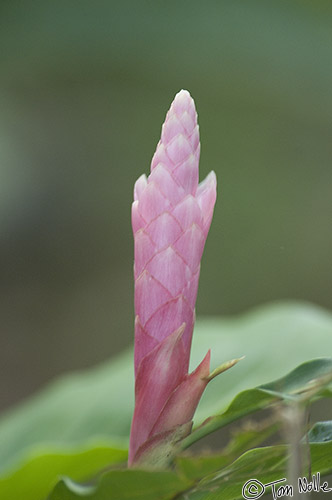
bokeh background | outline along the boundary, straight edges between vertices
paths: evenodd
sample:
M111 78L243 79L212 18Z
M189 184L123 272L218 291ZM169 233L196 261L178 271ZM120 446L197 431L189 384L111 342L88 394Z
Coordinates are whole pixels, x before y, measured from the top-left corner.
M49 1L0 0L0 306L1 328L0 365L0 409L6 408L33 392L59 373L91 366L116 354L133 341L133 249L130 219L133 183L140 174L147 173L165 114L177 90L187 88L195 99L199 115L202 147L201 179L213 168L218 176L218 201L203 260L197 308L198 315L235 315L264 302L291 299L310 301L322 306L332 308L331 252L332 244L332 112L332 2L320 0L252 1L145 0Z

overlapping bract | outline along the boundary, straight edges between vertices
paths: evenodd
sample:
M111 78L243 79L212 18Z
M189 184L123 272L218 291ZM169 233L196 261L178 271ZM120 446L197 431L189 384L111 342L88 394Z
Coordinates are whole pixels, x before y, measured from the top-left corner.
M194 373L188 374L189 358L195 315L195 306L202 254L211 222L216 196L216 177L212 171L202 183L198 184L198 168L200 151L199 132L194 102L189 93L183 89L176 96L166 117L161 136L151 163L151 172L148 178L144 175L137 180L134 190L134 201L132 207L132 223L135 245L134 275L135 279L135 410L132 424L129 454L129 465L139 462L159 443L173 435L182 436L190 432L193 415L207 382L206 378L209 374L209 352Z

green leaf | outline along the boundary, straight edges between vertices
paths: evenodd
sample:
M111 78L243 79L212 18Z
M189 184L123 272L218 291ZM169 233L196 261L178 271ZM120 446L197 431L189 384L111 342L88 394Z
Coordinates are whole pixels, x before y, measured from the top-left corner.
M207 476L218 469L218 475L208 480L208 486L203 482L203 486L194 489L193 498L218 498L215 494L215 490L224 498L240 498L243 484L252 477L259 475L259 480L264 483L282 478L286 472L287 454L287 446L276 446L254 450L247 460L247 452L239 459L229 466L229 461L243 448L249 447L253 443L270 435L275 428L269 424L265 433L260 429L249 431L238 435L221 455L195 458L179 457L176 462L178 471L181 477L185 477L191 481ZM309 398L315 396L325 383L330 383L332 372L332 359L323 359L312 361L302 364L285 377L238 396L225 413L226 421L239 415L238 409L250 411L255 403L255 394L270 398L268 402L284 400L287 405L291 394L293 400L297 395L303 402L303 395ZM113 471L107 475L109 482L104 478L94 491L81 489L77 491L77 486L64 481L58 484L51 498L72 499L82 496L93 499L109 498L109 494L116 492L119 498L140 498L140 496L127 496L128 490L117 481L125 476ZM323 441L329 441L332 434L331 429L331 422L326 422L312 428L309 438L315 435L315 442L312 446L313 464L319 472L324 473L332 470L331 460L326 460L332 450L331 445L327 448L322 447L317 436L324 437ZM145 494L157 499L162 497L164 491L146 491L147 485L145 485ZM223 415L210 419L207 428L215 420L220 425ZM175 489L165 491L166 498L170 495L180 493ZM253 406L249 405L248 396L252 392ZM258 398L258 405L267 400ZM195 432L186 439L195 436ZM148 475L147 481L153 477ZM129 475L129 482L133 478Z
M310 442L314 443L315 442L320 443L328 441L332 441L332 421L326 421L322 422L318 422L313 426L308 434L308 438Z
M289 303L262 306L246 314L231 318L210 318L200 319L194 332L191 368L194 368L201 360L206 350L211 347L211 365L212 369L225 360L236 358L244 355L245 359L212 381L204 392L203 397L196 413L196 422L200 422L226 407L237 394L243 391L278 379L298 365L314 358L321 358L332 353L332 316L330 312L309 304Z
M304 402L313 398L326 397L325 387L332 381L332 358L323 358L304 363L285 376L275 381L250 390L245 391L236 396L227 409L222 413L211 417L182 441L181 446L183 450L195 442L218 429L223 427L236 420L259 410L263 409L280 400L297 400Z
M85 372L72 374L61 378L52 383L44 390L17 408L7 413L0 422L0 462L2 471L11 468L25 456L32 454L41 446L45 449L66 449L70 446L85 446L92 441L100 443L104 442L123 447L127 447L133 404L133 379L132 352L126 352L114 360L101 366Z
M228 500L243 499L242 494L242 489L244 484L251 479L257 480L264 484L287 477L287 463L289 451L288 447L284 445L266 447L254 449L247 452L234 462L202 480L190 491L186 492L186 495L179 497L183 500ZM311 467L313 475L319 472L322 476L332 472L332 441L324 443L314 443L310 445L311 461ZM189 460L186 465L187 471L190 470ZM196 465L194 460L193 468L195 471ZM266 490L269 494L272 490L267 488ZM285 480L282 484L283 485L288 484ZM204 470L204 462L202 465Z
M316 399L322 395L325 397L330 384L332 380L332 358L322 358L320 359L312 360L302 364L285 376L271 383L259 386L261 390L278 398L293 401L303 402L314 398Z
M264 484L287 477L287 465L290 448L284 444L249 450L231 464L225 464L225 455L193 457L178 457L176 472L144 471L137 470L111 471L103 475L96 487L79 485L65 478L58 483L48 500L77 500L81 498L88 500L159 500L163 499L196 500L233 500L242 499L242 487L250 479L257 480ZM322 443L314 442L310 444L311 462L311 468L313 475L319 472L322 476L332 472L332 440ZM203 478L197 483L198 477ZM326 422L327 427L331 423Z
M95 475L105 468L113 464L125 463L127 458L127 451L104 446L100 446L96 445L87 450L69 450L66 452L60 451L41 450L28 457L25 461L20 464L19 468L0 480L0 496L1 500L25 499L44 499L56 483L59 477L65 474L77 481L82 481Z
M74 483L70 480L64 479L58 483L51 495L49 496L49 500L73 500L81 498L88 500L165 500L173 498L175 493L179 493L186 490L192 484L172 471L161 471L155 472L135 470L130 470L123 470L111 471L103 475L98 485L94 488L90 486L83 487Z
M192 491L187 494L187 498L191 500L203 499L214 500L221 498L225 500L242 498L242 488L247 480L254 478L264 483L285 477L287 451L287 447L280 445L251 450L247 452L230 465L220 470L207 478L204 478Z

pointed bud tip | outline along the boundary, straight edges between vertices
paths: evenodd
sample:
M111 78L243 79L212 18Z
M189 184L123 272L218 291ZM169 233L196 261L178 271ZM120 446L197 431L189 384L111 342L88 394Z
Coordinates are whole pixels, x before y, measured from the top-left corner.
M176 94L171 106L171 109L178 113L184 113L186 110L191 115L194 120L196 116L196 110L194 101L192 97L189 92L189 91L182 89Z
M184 99L188 99L188 98L192 99L192 98L189 91L185 89L182 89L176 94L175 99L180 99L180 98Z

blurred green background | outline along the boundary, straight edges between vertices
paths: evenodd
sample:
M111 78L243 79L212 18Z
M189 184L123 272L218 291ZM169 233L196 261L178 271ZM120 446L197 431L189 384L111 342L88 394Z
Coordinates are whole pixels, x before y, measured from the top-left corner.
M325 307L332 308L331 254L332 240L332 140L332 2L316 0L308 1L151 1L34 1L0 0L0 246L1 288L0 409L25 397L59 373L89 366L113 356L133 340L133 248L130 219L133 184L137 177L148 170L165 114L177 90L188 88L196 102L201 132L201 179L213 168L218 176L218 199L203 261L197 307L198 316L234 314L270 300L295 299L310 301Z

